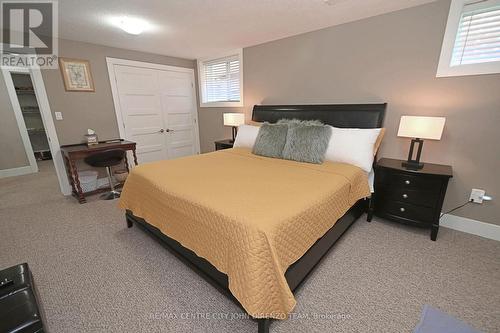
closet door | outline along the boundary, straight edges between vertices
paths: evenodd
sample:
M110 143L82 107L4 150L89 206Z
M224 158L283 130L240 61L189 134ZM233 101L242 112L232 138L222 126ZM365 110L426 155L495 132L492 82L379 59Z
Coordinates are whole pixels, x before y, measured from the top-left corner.
M191 155L199 153L199 144L197 118L196 97L194 93L194 77L192 72L179 68L158 65L159 68L146 67L150 64L134 62L134 65L118 64L113 64L113 70L116 82L116 91L113 91L114 98L118 97L119 103L119 111L126 139L137 143L137 154L139 163L170 159Z
M167 149L169 158L175 158L192 155L199 153L198 149L197 140L196 105L193 94L193 78L190 73L170 71L159 71L159 87L161 98L163 117L165 129Z
M136 142L138 146L136 150L139 163L151 162L168 158L163 115L161 100L161 95L159 91L158 70L128 66L119 65L115 65L115 74L121 113L126 136L125 139Z

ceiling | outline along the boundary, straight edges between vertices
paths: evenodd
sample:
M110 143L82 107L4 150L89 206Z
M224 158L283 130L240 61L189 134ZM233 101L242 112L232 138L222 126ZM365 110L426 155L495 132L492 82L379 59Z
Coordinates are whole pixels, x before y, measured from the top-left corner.
M59 34L61 38L147 52L193 59L216 55L227 50L232 50L356 20L435 1L436 0L141 0L60 0L59 5ZM150 21L151 29L138 36L130 35L108 23L114 18L123 15Z

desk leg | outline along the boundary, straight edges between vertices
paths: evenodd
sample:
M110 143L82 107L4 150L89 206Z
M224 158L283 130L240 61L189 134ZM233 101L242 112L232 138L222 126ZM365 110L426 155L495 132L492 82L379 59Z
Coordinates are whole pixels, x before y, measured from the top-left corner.
M69 157L63 156L66 166L67 170L67 176L69 181L72 188L72 194L78 193L77 192L73 177L73 171L68 158Z
M125 153L124 157L124 161L127 172L128 173L130 173L129 167L128 156L127 158L127 153Z
M138 163L136 154L136 150L135 146L132 150L134 159L134 163L137 167Z
M74 183L73 188L77 187L76 188L75 194L80 204L86 203L86 200L84 196L83 191L81 187L78 175L78 172L73 160L70 157L68 160L69 167L72 174L72 178L74 179Z

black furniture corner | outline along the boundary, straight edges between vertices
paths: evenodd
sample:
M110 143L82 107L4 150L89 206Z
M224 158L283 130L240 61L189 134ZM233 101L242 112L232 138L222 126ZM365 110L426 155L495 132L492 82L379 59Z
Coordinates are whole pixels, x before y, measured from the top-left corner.
M327 124L337 127L368 128L382 128L386 105L385 104L344 104L322 105L255 105L253 109L252 120L257 121L267 121L272 123L284 118L293 118L305 120L320 120ZM310 248L306 253L287 269L285 277L291 290L295 292L343 234L367 209L367 199L360 199L314 244ZM126 217L127 227L132 227L134 223L139 225L154 236L180 259L211 284L241 307L239 303L229 290L227 275L217 270L213 265L173 239L165 235L146 221L134 215L132 211L126 211ZM258 333L269 333L271 318L251 318L258 321Z
M374 215L394 221L431 229L431 240L435 241L438 233L441 211L449 180L452 176L452 166L427 163L419 170L409 170L402 166L402 160L383 158L376 163L375 172Z
M31 272L27 264L23 263L0 271L0 332L5 333L12 333L16 332L29 333L33 332L40 333L44 332L44 328L41 309L33 279Z
M226 139L224 140L214 141L216 151L226 149L233 148L234 143L235 142L230 139Z

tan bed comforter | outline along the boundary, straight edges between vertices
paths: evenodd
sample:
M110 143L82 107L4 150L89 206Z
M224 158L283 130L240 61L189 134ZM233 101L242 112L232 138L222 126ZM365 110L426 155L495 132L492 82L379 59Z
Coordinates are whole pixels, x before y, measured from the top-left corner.
M229 277L229 288L248 313L255 317L269 317L282 319L292 311L296 302L285 278L286 269L302 256L358 199L369 196L370 192L366 173L359 168L347 164L327 162L319 165L255 156L248 149L236 148L180 159L146 164L135 167L127 179L120 201L119 206L132 212L208 261Z

